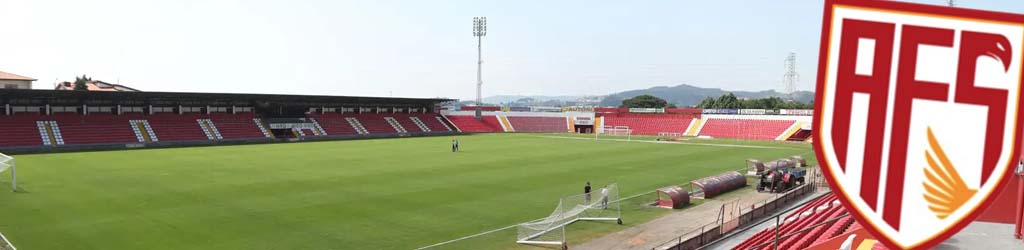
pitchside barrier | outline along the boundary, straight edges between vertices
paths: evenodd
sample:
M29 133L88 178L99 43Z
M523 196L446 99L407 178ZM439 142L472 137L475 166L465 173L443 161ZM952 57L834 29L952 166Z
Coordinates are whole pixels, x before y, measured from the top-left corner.
M740 207L738 211L738 216L732 216L724 213L719 216L720 220L704 225L700 228L681 235L672 240L663 243L650 250L691 250L698 249L722 238L738 228L743 226L752 224L765 217L777 210L798 201L807 194L815 191L814 185L803 185L803 186L772 198L761 201L749 208Z

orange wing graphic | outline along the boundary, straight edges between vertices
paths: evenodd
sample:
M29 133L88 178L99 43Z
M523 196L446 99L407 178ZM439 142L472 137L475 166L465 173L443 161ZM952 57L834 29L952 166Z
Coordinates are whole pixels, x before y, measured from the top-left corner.
M923 184L925 189L924 198L929 204L929 209L940 219L944 219L959 208L977 192L977 190L968 188L964 181L952 164L934 135L930 127L927 130L929 149L924 152L929 166L925 168L925 173L926 179Z

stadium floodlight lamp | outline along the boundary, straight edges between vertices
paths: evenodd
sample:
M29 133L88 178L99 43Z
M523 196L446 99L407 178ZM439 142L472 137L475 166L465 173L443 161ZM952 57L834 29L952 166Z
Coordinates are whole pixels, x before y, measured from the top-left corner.
M486 17L474 17L473 35L477 37L482 37L486 35Z

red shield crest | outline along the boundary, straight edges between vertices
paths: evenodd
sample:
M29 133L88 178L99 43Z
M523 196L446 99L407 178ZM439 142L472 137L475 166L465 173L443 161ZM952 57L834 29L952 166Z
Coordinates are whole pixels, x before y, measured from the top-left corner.
M870 231L888 246L909 249L928 248L942 242L972 221L991 201L1008 179L1019 155L1022 61L1024 49L1024 16L1012 14L887 1L829 0L825 6L815 106L814 139L816 152L829 183L853 215Z

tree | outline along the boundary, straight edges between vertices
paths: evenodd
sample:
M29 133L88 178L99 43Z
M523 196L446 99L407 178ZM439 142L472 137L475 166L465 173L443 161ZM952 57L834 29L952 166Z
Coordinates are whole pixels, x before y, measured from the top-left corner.
M76 79L74 83L74 90L79 91L88 91L88 87L87 83L92 81L91 78L90 78L85 75L84 75L80 77L76 77Z
M664 108L668 106L668 102L666 100L650 95L641 95L635 97L623 100L620 107L627 108Z
M697 105L697 108L710 109L787 109L813 109L813 103L803 103L792 101L787 101L778 97L772 97L757 99L739 99L730 93L721 96L717 99L710 97L705 98L702 102Z
M732 93L730 93L723 95L716 100L715 105L717 109L737 109L741 108L741 104L737 97Z
M703 108L710 109L711 109L715 107L715 99L712 97L707 97L699 103L699 104L695 107L705 109Z

